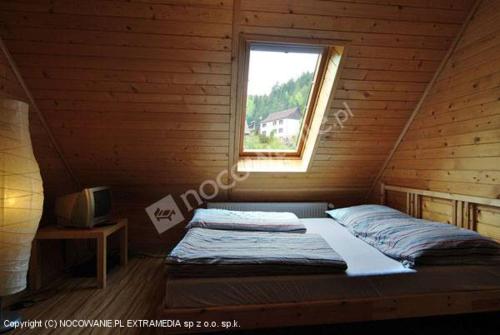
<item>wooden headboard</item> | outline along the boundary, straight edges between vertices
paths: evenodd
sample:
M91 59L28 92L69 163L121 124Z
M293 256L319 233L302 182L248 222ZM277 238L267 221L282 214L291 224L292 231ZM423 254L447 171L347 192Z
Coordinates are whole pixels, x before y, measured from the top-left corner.
M496 199L473 196L443 192L431 191L405 187L381 184L380 203L403 210L411 216L445 222L461 227L477 231L484 235L500 241L500 199ZM392 192L399 194L399 207L396 199L392 204L389 195ZM405 197L404 202L401 200L401 196ZM440 206L439 210L433 209Z

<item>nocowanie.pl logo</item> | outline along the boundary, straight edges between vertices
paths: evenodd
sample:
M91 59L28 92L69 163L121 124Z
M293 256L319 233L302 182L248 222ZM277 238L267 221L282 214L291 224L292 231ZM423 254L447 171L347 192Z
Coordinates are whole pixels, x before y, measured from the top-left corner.
M155 227L159 234L160 234L176 225L184 220L184 217L181 212L179 208L172 195L168 195L146 208L146 212L153 223Z

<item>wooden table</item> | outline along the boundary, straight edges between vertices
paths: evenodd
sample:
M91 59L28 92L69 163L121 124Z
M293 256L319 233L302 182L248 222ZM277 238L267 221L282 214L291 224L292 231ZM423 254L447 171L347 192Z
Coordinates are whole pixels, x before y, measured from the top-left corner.
M97 227L89 229L81 228L62 228L55 225L51 225L40 228L37 233L33 242L30 266L30 287L34 290L40 289L41 285L41 256L39 248L39 244L41 240L68 239L96 239L97 245L97 282L99 288L106 288L107 264L107 237L117 232L120 234L120 264L125 266L128 262L128 238L127 219L121 219L117 219L115 224Z

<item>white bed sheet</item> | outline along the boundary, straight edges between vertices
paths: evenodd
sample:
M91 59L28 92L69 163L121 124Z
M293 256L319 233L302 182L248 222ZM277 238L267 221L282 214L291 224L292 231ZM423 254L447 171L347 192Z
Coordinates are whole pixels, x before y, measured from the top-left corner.
M302 219L303 222L307 229L307 233L313 233L321 235L335 251L341 255L349 266L346 272L347 276L362 276L392 274L411 273L416 271L405 267L398 261L388 257L362 240L357 238L353 235L343 226L333 219L326 218L324 219Z
M399 262L386 256L363 241L355 237L336 221L328 218L322 219L301 219L307 229L307 233L319 234L347 261L348 267L346 273L321 275L262 276L237 278L209 278L177 279L167 278L166 297L165 303L167 308L187 308L249 304L263 304L304 301L362 298L408 294L418 294L448 291L457 291L486 289L500 289L500 267L474 266L444 266L422 267L417 270L406 268Z

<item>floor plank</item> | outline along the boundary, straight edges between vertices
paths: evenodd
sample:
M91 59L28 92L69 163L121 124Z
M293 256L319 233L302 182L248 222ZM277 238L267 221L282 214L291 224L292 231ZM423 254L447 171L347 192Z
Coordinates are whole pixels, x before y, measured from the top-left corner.
M40 292L28 297L33 299L36 304L20 311L25 320L104 320L108 319L117 320L144 320L154 319L156 311L164 294L162 258L136 258L131 259L129 263L125 268L119 267L113 268L108 274L108 288L100 290L96 288L95 278L63 278L44 287ZM67 329L37 329L33 331L16 331L11 334L72 334L149 334L153 332L138 328L109 329L103 328L69 328Z

